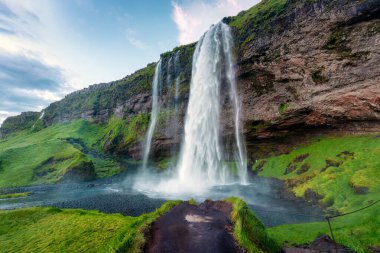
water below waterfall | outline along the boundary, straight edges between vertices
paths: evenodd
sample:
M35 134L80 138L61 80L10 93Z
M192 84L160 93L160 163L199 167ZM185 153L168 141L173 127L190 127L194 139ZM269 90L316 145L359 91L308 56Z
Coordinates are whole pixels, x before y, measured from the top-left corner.
M240 131L240 103L237 94L234 67L234 59L232 54L233 44L230 28L225 24L221 22L212 27L205 33L197 44L193 57L190 92L185 121L184 134L177 164L173 173L165 177L157 187L157 191L172 192L199 192L214 186L235 183L247 184L247 170L245 144ZM232 120L234 140L229 148L234 153L226 156L225 144L222 140L220 116L222 108L221 93L221 88L228 89L229 104L227 109L233 112ZM146 170L158 113L160 109L158 94L159 78L161 74L161 59L155 73L153 84L153 100L150 126L147 134L143 165ZM178 64L178 57L177 53L168 60L166 84L171 84L173 78L175 82L175 104L177 109L179 77L172 77L170 70L174 62L174 69ZM145 172L141 179L137 184L137 189L143 186L150 187Z

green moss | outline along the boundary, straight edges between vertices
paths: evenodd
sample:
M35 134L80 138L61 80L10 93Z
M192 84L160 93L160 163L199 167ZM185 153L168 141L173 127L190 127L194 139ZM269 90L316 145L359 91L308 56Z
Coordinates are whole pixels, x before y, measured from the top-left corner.
M358 209L367 205L378 199L380 192L380 162L378 158L380 154L380 139L375 135L353 136L348 135L337 137L323 137L313 140L309 144L296 147L288 154L266 158L259 175L269 177L273 177L285 180L287 187L299 197L305 197L305 191L311 191L321 197L320 204L325 207L325 211L335 213L336 211L344 213ZM380 218L378 214L380 210L380 205L378 204L370 208L354 214L336 218L333 221L334 234L338 242L350 248L356 252L369 252L369 246L380 247ZM268 229L269 235L281 245L285 244L298 245L312 242L319 234L329 234L327 222L316 222L314 223L284 225ZM297 167L285 174L290 164ZM300 174L299 172L303 166L308 167ZM359 188L367 189L363 192L358 192Z
M142 247L145 241L144 234L150 223L179 203L179 201L171 201L166 203L154 212L141 215L137 217L128 217L117 214L106 214L96 211L75 210L44 207L39 207L13 210L11 211L0 211L0 247L4 253L9 252L121 252L142 252Z
M116 117L111 117L105 127L105 135L102 141L102 147L107 151L112 151L123 150L127 146L135 143L142 140L145 136L146 131L148 127L150 118L150 114L146 113L141 113L127 119L123 119Z
M0 195L0 199L14 198L25 197L29 196L31 194L28 192L23 192L21 193L13 193Z
M248 10L242 13L235 17L232 17L232 21L228 24L242 30L247 25L253 26L251 25L257 26L273 17L277 16L283 12L285 8L286 0L263 0L259 3Z
M334 30L333 30L328 39L322 48L328 50L332 50L336 51L340 53L350 53L351 49L347 46L348 40L348 33L341 27L339 27Z
M278 246L268 235L264 225L262 223L254 214L244 201L238 198L232 197L224 200L232 204L233 210L232 208L231 218L234 228L234 236L237 241L246 251L251 253L266 252L278 252L280 248Z
M286 111L289 106L290 105L286 103L282 103L282 105L281 103L278 109L278 111L281 115L282 114Z
M173 165L173 157L166 157L168 158L161 159L161 160L156 163L158 164L156 164L159 169L164 170L168 168L172 163Z
M366 205L371 201L377 199L380 192L380 161L378 158L380 154L380 139L371 135L363 136L325 137L318 139L307 145L298 147L288 154L267 158L262 170L259 175L267 177L273 177L285 180L289 188L299 197L303 197L307 189L311 189L319 195L323 196L322 203L333 202L332 206L326 210L336 210L343 212ZM290 173L284 173L289 165L299 156L306 153L310 155L304 159L303 164L308 164L309 168L305 173L298 175L295 170ZM366 187L369 189L367 194L356 194L354 187Z

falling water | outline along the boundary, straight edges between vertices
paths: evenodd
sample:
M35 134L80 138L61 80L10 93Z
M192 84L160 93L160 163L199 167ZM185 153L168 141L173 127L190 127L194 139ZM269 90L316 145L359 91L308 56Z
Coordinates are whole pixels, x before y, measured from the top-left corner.
M185 128L185 135L178 167L178 177L179 183L182 187L187 186L195 190L204 187L228 183L231 181L231 174L228 168L223 161L223 147L220 142L220 91L222 79L222 71L226 73L228 83L235 117L234 122L235 135L237 150L237 166L239 169L239 177L241 182L246 183L246 162L244 146L240 132L240 109L236 89L235 73L233 68L232 45L232 39L229 27L223 23L219 23L211 27L209 31L204 35L198 43L193 57L192 76L189 101L187 110Z
M154 76L153 80L152 95L152 108L151 112L150 123L147 134L146 138L146 142L144 147L143 166L143 170L145 171L147 167L150 152L152 139L157 121L157 117L160 109L160 106L158 102L159 96L159 86L161 75L161 61L159 61L156 67Z
M240 123L241 109L236 87L236 82L234 68L234 59L232 55L233 43L230 28L225 24L220 22L205 33L197 44L193 57L189 99L187 108L183 139L175 174L169 179L162 180L154 187L157 191L170 193L191 192L201 192L205 189L213 186L234 183L238 177L240 183L244 185L247 181L247 169L245 144L242 136ZM221 102L224 95L230 96L227 111L231 110L234 116L231 120L234 139L231 147L234 153L234 159L232 167L238 168L237 175L233 175L226 161L231 159L224 150L226 143L222 142L220 115L226 105ZM144 155L144 168L146 166L154 128L159 107L157 103L157 88L161 63L159 63L155 73L153 89L153 104L151 121L147 137L146 149ZM176 88L175 97L176 103L179 95L179 74L177 70L179 58L177 54L169 60L169 65L174 65L175 79ZM146 185L146 176L137 187L141 189L146 188L152 189L151 185ZM227 93L220 93L226 89Z
M226 59L226 72L227 76L230 86L230 97L233 103L233 108L235 117L234 120L235 142L236 140L237 151L235 156L238 163L239 173L240 180L242 184L247 184L247 165L246 152L244 140L242 135L240 131L241 129L240 123L241 109L237 92L236 87L236 81L234 69L234 60L232 54L233 43L233 39L231 34L230 27L222 23L223 45L224 55Z
M179 59L180 55L180 50L178 50L175 55L174 60L174 68L176 76L175 83L175 110L177 113L178 109L179 90L180 78Z

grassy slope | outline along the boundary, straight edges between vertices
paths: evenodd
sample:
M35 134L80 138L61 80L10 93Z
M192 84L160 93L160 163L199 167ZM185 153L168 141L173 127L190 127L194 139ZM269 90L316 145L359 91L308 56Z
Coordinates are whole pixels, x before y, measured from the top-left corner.
M259 176L272 177L286 180L287 187L300 197L305 197L305 193L311 190L321 197L320 203L327 207L327 211L349 212L367 205L380 198L380 138L376 135L361 136L325 137L311 141L308 145L298 147L288 154L262 160L257 162L253 169L256 170L260 169ZM359 252L367 251L367 245L380 246L380 218L378 214L380 210L380 205L376 205L359 213L334 219L333 225L337 230L337 240ZM328 229L326 223L309 223L311 224L286 225L269 229L270 233L281 243L285 241L298 244L313 241L318 233L326 233ZM292 168L293 172L285 173L286 168ZM357 189L365 189L366 193ZM299 174L304 167L304 172ZM258 168L261 163L262 169ZM303 161L300 157L304 157Z
M142 215L138 217L127 217L117 214L106 214L95 211L90 211L52 208L46 207L40 207L21 209L9 211L0 211L0 246L1 252L101 252L139 252L144 242L144 232L150 223L179 203L179 201L171 201L166 203L154 212Z
M234 237L238 242L246 251L250 253L269 252L279 252L279 247L268 235L264 225L262 223L254 214L244 201L235 197L231 197L224 200L231 203L233 208L231 215L231 219L234 225Z
M51 183L57 182L67 170L79 164L91 160L81 150L67 142L65 138L75 138L80 139L84 142L86 146L96 148L98 140L104 135L101 126L82 120L78 120L65 124L58 124L41 130L37 132L24 131L20 132L0 141L0 187L10 187L34 184ZM93 161L97 173L100 176L112 175L120 171L119 165L109 160L100 160L94 159ZM34 169L44 163L48 158L52 158L56 161L53 166L55 170L42 177L36 176L33 172Z

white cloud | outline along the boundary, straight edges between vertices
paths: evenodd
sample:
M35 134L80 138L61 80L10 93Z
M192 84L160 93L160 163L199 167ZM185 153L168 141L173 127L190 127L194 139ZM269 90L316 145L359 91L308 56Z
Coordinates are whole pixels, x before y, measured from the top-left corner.
M128 28L126 31L126 36L129 43L133 46L139 49L144 49L148 48L147 44L138 39L137 39L135 30Z
M182 3L174 2L172 4L173 8L172 13L172 17L179 31L178 40L180 44L186 44L197 41L201 37L204 32L208 30L211 25L220 21L223 17L232 16L238 14L240 11L245 10L260 2L260 0L215 0L211 1L201 0L189 1L191 0L186 0Z

